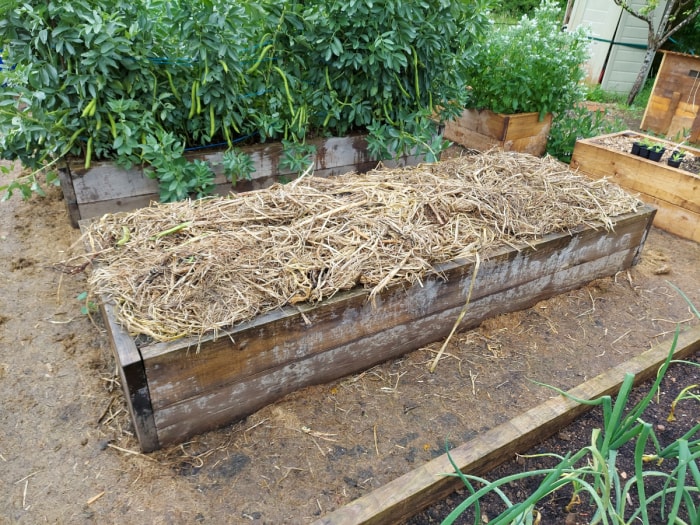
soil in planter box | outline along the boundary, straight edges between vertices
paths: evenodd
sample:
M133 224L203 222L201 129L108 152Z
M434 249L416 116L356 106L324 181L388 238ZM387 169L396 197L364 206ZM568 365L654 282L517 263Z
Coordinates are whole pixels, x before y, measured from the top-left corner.
M672 364L663 379L658 394L642 415L643 420L652 425L653 431L662 448L670 445L699 423L700 405L697 399L687 399L679 402L674 412L675 421L667 421L674 400L684 388L700 383L700 353L687 360L689 364ZM598 406L542 443L505 463L482 477L490 481L525 472L557 466L557 460L542 454L556 454L564 456L591 445L591 436L593 429L603 429L602 410ZM541 515L542 523L551 523L571 525L588 525L596 510L584 492L579 502L573 504L571 487L567 486L543 499L535 508ZM408 521L406 525L426 525L439 523L470 494L463 489L423 511ZM514 504L523 501L538 488L541 477L532 476L520 481L506 484L501 488ZM634 440L621 448L616 461L616 467L622 478L623 483L634 477ZM495 497L489 496L481 500L481 514L483 522L496 517L505 510L503 502ZM643 471L648 472L654 471L669 474L679 463L671 459L661 462L646 462ZM664 489L665 478L647 475L644 479L644 486L647 497ZM653 383L647 382L633 389L626 408L630 409L648 393ZM667 523L662 518L660 499L648 506L650 523ZM637 490L633 488L626 506L627 510L626 519L637 507L638 497ZM455 521L455 525L474 524L473 510L464 513ZM666 502L665 512L667 517L673 499L671 495ZM695 487L694 483L689 473L686 479L687 487ZM681 510L679 517L689 523L687 513ZM700 505L700 498L696 493L694 497L695 505ZM700 436L696 433L689 441L697 440Z
M634 141L639 140L639 136L635 134L619 134L602 137L594 141L614 150L627 153L631 152ZM679 167L679 168L694 174L700 174L700 157L695 156L687 152ZM667 160L672 157L674 151L672 147L667 147L658 161L666 165ZM685 151L681 147L680 151Z
M585 223L609 224L609 218L635 210L641 202L606 181L593 181L574 173L559 161L508 152L493 151L410 168L388 169L324 179L311 177L294 182L227 198L159 205L124 214L108 215L88 226L87 237L99 263L90 280L93 293L118 298L117 319L133 334L143 334L160 342L218 330L288 304L323 301L342 290L367 287L370 300L391 282L417 283L438 264L460 258L470 258L504 246L522 246L549 233L567 231Z

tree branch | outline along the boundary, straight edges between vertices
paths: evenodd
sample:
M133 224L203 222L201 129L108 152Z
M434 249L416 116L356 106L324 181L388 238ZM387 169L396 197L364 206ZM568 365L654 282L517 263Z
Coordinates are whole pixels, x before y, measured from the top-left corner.
M669 38L679 30L688 25L697 17L700 15L700 5L697 5L687 16L683 21L673 27L662 37L661 37L659 45L661 45L666 42Z
M641 14L641 11L636 10L625 0L614 0L614 3L621 7L624 10L628 12L634 16L644 21L653 26L653 11L650 11L648 15ZM672 2L674 0L669 0Z

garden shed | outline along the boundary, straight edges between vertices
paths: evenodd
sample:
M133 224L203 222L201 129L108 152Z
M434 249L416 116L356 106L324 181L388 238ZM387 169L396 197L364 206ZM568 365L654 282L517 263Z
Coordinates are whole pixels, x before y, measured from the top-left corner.
M663 56L660 68L655 80L653 90L645 111L641 125L642 129L674 139L686 140L693 143L700 143L700 57L666 50L662 50Z
M605 90L623 93L629 92L641 67L647 46L647 27L645 23L621 8L612 0L574 0L566 20L568 26L571 30L582 25L590 27L592 40L591 57L586 65L586 78L590 84L599 84ZM666 5L666 1L660 1L655 13L655 20L659 21ZM636 9L646 4L645 0L631 0L630 4Z

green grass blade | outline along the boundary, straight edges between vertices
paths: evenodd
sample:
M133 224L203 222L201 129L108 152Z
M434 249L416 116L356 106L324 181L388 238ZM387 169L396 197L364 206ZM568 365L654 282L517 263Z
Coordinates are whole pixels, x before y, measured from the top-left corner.
M629 398L634 382L634 375L628 372L625 376L611 413L606 418L604 415L604 439L601 446L601 453L606 457L609 449L616 450L636 435L634 427L637 418L631 419L630 414L623 417L625 407L629 405ZM637 411L637 406L629 412L634 413Z
M700 311L698 311L692 302L683 291L674 285L674 284L667 280L666 282L675 290L680 294L682 298L686 301L691 309L697 318L698 317L700 320Z
M644 422L639 436L635 444L634 460L635 468L635 476L637 488L637 493L639 500L639 506L643 523L648 523L649 519L647 510L648 504L646 497L644 479L644 468L643 461L646 445L652 432L652 428L650 424ZM626 500L626 494L622 494L621 499Z
M458 476L466 487L471 495L475 494L475 489L469 480L457 465L447 449L447 456L450 463L454 470L454 475ZM480 508L480 504L477 499L474 505L475 509L474 518L474 525L478 525L480 519L481 513ZM447 442L446 444L446 448L450 448ZM450 523L446 525L451 525L452 522L448 522Z

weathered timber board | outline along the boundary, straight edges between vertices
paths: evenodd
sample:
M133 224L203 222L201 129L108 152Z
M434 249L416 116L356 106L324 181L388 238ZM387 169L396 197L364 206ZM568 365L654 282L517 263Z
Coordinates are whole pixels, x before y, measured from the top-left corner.
M685 135L690 142L700 142L700 113L696 99L698 80L700 73L700 57L661 49L662 60L640 125L641 129L650 131L657 134L662 134L672 138L679 135Z
M367 302L368 291L356 290L340 294L316 305L282 309L236 327L215 339L189 339L146 346L140 350L146 377L157 444L142 443L142 447L150 448L179 442L193 435L237 420L301 387L327 382L370 367L446 336L463 306L474 270L474 263L456 260L441 267L420 286L392 286L379 296L374 305ZM509 248L489 255L481 264L475 282L469 310L460 328L472 327L491 316L527 307L543 299L580 286L594 279L613 274L634 264L642 248L655 211L652 207L645 207L638 212L614 218L614 232L584 226L569 234L550 235L519 251Z
M93 162L91 167L86 170L82 162L69 162L60 172L60 179L71 224L76 228L80 220L98 217L108 213L134 210L159 200L158 182L147 176L142 166L124 169L111 162ZM234 186L226 180L221 163L224 151L218 150L206 150L186 153L188 160L198 159L209 163L215 175L214 194L225 196L233 191L240 192L264 188L287 177L292 178L296 174L278 166L284 152L281 143L267 143L240 147L241 151L251 156L255 171L251 174L251 180L241 180ZM364 135L323 138L312 139L307 142L316 146L314 176L331 176L353 171L367 171L377 167L378 161L371 158ZM387 167L418 164L424 157L409 155L382 162Z
M496 113L486 110L465 109L459 117L445 123L444 138L466 147L483 151L495 147L500 147L507 151L515 151L529 153L538 156L544 154L552 118L551 114L546 115L541 122L537 113L514 114L510 115Z
M445 498L463 485L459 479L445 475L455 471L445 453L437 458L342 507L316 521L312 525L391 525L402 522L418 513L432 504ZM502 463L542 442L592 408L562 396L557 396L518 416L451 450L450 456L462 472L472 475L483 475ZM579 399L589 400L617 393L627 373L635 374L635 385L652 379L672 349L672 341L667 340L567 392ZM680 333L673 354L675 359L684 359L700 351L700 325Z
M601 139L634 132L629 131L577 141L572 156L571 167L592 178L607 178L632 193L638 193L645 202L652 204L658 208L654 224L660 228L690 240L700 242L700 176L686 171L671 167L664 163L656 162L625 152L617 151L596 142ZM687 151L700 158L700 149L683 146L680 150ZM674 147L673 143L654 138L658 142L663 142L670 148Z
M133 422L137 438L144 451L149 452L158 448L158 439L153 416L153 412L143 360L139 351L134 341L115 320L114 303L104 300L100 304L101 312L111 341L121 383L124 387L126 403Z

